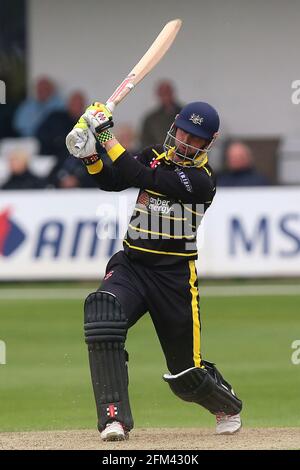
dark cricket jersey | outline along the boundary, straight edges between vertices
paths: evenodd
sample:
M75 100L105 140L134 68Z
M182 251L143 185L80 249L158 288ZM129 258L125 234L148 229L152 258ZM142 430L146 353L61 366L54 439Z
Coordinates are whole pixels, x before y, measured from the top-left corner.
M197 230L205 211L210 205L215 194L215 178L211 168L207 163L199 167L180 167L168 160L162 145L146 149L134 157L126 151L120 155L112 165L105 163L101 172L93 175L100 188L109 191L120 191L131 187L135 187L140 189L134 209L123 244L125 253L132 259L147 265L159 266L170 265L186 260L193 260L197 258L197 251L196 240Z

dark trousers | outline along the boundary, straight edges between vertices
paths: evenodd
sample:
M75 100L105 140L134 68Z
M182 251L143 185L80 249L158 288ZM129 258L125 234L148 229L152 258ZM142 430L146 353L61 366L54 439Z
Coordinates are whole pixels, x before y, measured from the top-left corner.
M168 368L172 374L176 374L192 367L201 367L200 340L200 317L198 283L196 270L194 261L184 261L173 266L154 268L144 266L139 263L131 261L124 252L120 251L113 256L107 265L105 278L99 290L114 294L120 303L128 319L129 328L135 324L145 313L149 311L165 356Z

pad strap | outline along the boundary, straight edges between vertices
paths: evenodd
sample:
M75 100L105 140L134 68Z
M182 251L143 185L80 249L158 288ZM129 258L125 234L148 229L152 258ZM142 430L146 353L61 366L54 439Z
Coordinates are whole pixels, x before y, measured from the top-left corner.
M224 413L228 415L238 414L242 408L242 402L236 396L230 384L224 380L220 373L217 369L214 364L207 361L201 361L205 368L199 368L195 367L182 372L176 375L166 374L162 377L169 385L174 394L186 401L197 403L204 407L213 414Z

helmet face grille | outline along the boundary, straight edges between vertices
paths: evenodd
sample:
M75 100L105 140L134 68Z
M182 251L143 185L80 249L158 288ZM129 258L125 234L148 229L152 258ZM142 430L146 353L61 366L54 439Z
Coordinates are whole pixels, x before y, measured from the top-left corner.
M185 143L176 138L176 134L177 128L174 123L173 123L167 134L166 138L163 145L164 149L169 160L175 164L182 167L197 167L201 165L207 157L207 152L209 151L214 139L204 148L199 148ZM179 150L179 146L180 147L185 150Z

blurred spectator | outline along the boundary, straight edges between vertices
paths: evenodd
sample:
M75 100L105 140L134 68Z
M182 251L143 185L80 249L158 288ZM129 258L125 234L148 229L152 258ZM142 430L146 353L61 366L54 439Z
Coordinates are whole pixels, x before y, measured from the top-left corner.
M63 165L59 169L55 177L55 182L54 186L59 189L84 188L93 188L97 186L93 179L89 175L84 164L78 159L72 156L68 156Z
M27 59L26 51L28 43L26 40L27 18L26 12L27 8L27 2L19 0L1 0L0 5L0 79L6 83L6 106L0 106L0 139L8 137L15 137L15 132L12 125L13 117L18 106L24 99L26 95L26 57Z
M87 178L85 174L86 172L81 162L74 158L69 156L65 143L66 136L84 112L86 105L86 96L80 91L75 91L69 97L66 110L58 110L51 113L41 125L38 129L36 134L41 144L41 149L40 153L44 155L54 155L58 161L48 177L48 185L53 187L64 188L85 187Z
M121 144L123 147L127 149L130 153L134 154L138 151L137 144L137 135L135 130L130 124L124 123L119 125L114 129L114 133L117 139Z
M232 142L227 148L225 155L225 171L219 174L217 180L218 186L260 186L269 184L266 178L255 170L252 152L248 146L241 142Z
M30 172L29 167L30 154L25 150L17 149L13 149L8 155L8 162L10 171L10 175L8 180L4 183L1 189L10 190L33 189L40 189L44 187L44 180L34 175Z
M55 110L51 112L36 130L36 136L40 142L41 147L39 152L43 155L54 155L59 160L63 159L69 155L65 143L66 136L78 120L80 116L84 113L86 105L86 99L83 93L79 91L74 91L69 97L66 110Z
M152 112L146 116L142 124L141 139L141 147L143 148L165 141L166 134L174 120L175 116L179 113L182 107L176 100L174 88L171 82L167 80L163 80L158 83L156 89L156 96L159 102L159 106Z
M15 110L15 106L14 105L9 103L4 106L0 104L0 141L2 138L9 137L14 137L15 133L12 126L12 122Z
M26 137L27 136L35 136L37 129L52 111L64 108L64 102L57 92L55 85L48 77L43 77L37 80L35 88L35 97L28 97L24 102L20 104L16 111L13 122L14 129L18 135Z

